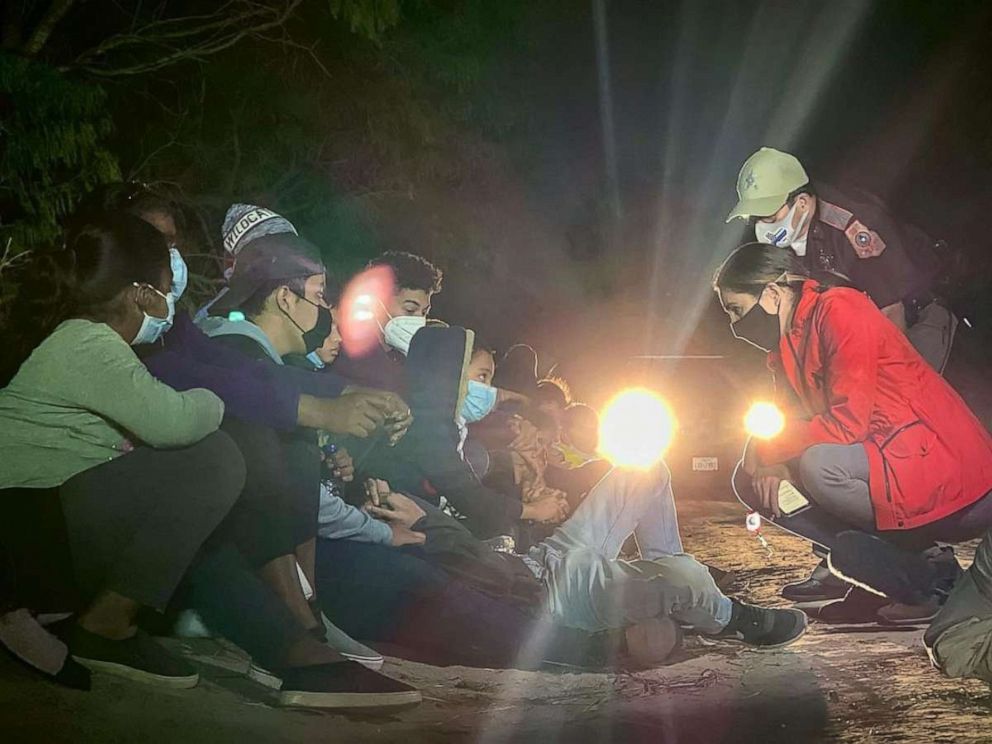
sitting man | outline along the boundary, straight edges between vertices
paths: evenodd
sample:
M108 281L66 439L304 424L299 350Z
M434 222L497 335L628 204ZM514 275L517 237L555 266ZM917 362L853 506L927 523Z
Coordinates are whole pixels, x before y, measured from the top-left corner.
M333 371L353 384L402 393L404 379L403 364L413 335L426 325L433 296L441 291L443 275L439 269L422 257L401 251L388 251L370 262L367 268L371 272L381 271L388 274L389 293L387 297L378 301L376 306L368 309L373 313L379 333L362 355L343 349L333 364Z

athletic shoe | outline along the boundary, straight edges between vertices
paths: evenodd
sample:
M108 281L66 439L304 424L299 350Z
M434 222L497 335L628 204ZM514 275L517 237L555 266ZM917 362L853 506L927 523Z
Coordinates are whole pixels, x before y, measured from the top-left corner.
M324 614L320 612L320 619L323 625L324 637L323 641L347 660L356 662L373 671L377 671L382 668L384 661L383 656L377 652L353 639L342 630L333 624Z
M347 661L335 663L286 669L278 672L284 681L279 696L280 705L291 707L303 707L370 712L375 711L393 711L416 706L423 700L419 691L405 684L372 671L354 662Z
M849 584L831 573L824 561L815 568L809 578L803 581L786 585L781 591L781 596L790 601L799 603L841 599L845 596L850 588Z
M768 649L784 647L798 640L807 630L807 619L805 614L798 610L759 607L732 600L732 617L725 629L715 637L738 640L748 645Z
M123 640L110 640L87 631L71 620L66 622L57 632L67 645L74 659L92 671L111 674L132 680L174 689L188 689L198 685L199 677L197 670L183 660L172 655L143 631L139 629L133 637Z
M880 620L878 613L881 608L891 604L891 600L858 587L851 587L846 596L843 600L832 602L816 609L806 610L807 614L819 621L830 624L855 625L875 624Z

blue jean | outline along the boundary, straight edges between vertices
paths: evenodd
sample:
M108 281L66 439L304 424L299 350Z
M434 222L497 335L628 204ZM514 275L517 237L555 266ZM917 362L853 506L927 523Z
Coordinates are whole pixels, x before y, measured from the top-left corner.
M731 619L731 601L718 590L707 568L683 552L669 470L663 463L650 471L642 472L614 468L595 485L574 515L530 551L529 558L548 588L548 610L555 622L592 632L619 628L664 615L704 633L719 633ZM633 533L643 560L630 562L617 559L624 541Z

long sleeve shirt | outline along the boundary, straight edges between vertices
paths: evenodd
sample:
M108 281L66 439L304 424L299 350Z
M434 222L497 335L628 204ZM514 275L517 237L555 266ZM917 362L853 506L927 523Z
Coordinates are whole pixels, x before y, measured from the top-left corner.
M346 539L362 542L388 545L392 544L392 531L387 524L372 517L365 512L345 502L326 484L321 484L318 518L318 536L328 539Z
M80 319L65 320L33 351L6 388L0 390L0 487L50 487L60 485L75 475L128 452L137 443L159 448L182 447L195 443L218 428L224 413L224 404L213 392L196 388L180 392L155 379L138 358L131 346L108 325Z
M273 365L266 360L254 359L228 344L208 336L185 313L176 315L174 326L163 338L163 342L143 359L154 376L178 390L205 388L212 391L224 401L229 415L283 431L293 431L297 426L300 395L305 395L323 398L339 397L348 383L330 370L319 373L284 365Z

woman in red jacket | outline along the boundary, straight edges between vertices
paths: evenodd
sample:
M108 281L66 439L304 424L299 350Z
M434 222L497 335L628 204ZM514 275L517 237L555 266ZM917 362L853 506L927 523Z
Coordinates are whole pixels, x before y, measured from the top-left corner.
M955 542L980 536L992 523L992 438L957 394L915 351L900 331L860 291L813 280L791 251L757 243L740 246L719 269L714 284L736 336L768 352L772 374L789 384L805 414L787 421L784 431L774 439L750 446L734 480L740 499L780 525L828 549L833 570L884 593L904 606L884 606L878 613L890 622L923 620L937 612L937 568L920 556L934 541ZM810 508L788 515L781 514L777 493L782 480L790 480L810 499Z

